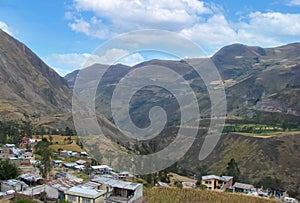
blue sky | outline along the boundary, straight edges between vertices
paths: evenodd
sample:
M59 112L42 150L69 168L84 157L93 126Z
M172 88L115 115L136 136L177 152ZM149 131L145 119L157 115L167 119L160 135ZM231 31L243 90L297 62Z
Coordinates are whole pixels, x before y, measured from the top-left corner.
M139 0L127 1L91 0L62 0L58 1L42 0L0 0L0 28L24 43L59 73L63 75L81 67L84 62L99 45L120 34L141 29L162 29L177 33L197 43L209 56L225 45L236 43L243 43L249 45L256 45L264 47L270 47L300 41L300 0L266 0L236 1L214 0L210 1L184 0ZM153 58L168 58L167 55L149 53L134 53L124 62L131 65L141 61ZM122 51L126 53L126 50L113 50L107 54L114 54L114 51ZM102 56L103 62L110 56Z

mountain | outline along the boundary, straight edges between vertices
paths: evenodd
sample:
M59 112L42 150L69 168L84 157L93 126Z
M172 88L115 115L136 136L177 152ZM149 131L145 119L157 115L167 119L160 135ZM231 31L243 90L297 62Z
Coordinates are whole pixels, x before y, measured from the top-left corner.
M208 173L214 173L218 175L225 171L228 162L233 157L237 162L243 175L242 180L259 186L262 182L267 183L275 187L283 187L296 194L300 194L299 158L298 154L300 143L299 137L300 117L300 62L300 42L272 48L265 48L235 44L224 47L211 57L224 82L227 102L227 115L226 126L231 126L243 129L261 129L267 126L275 126L278 130L283 126L291 125L297 132L273 132L257 134L253 133L231 132L224 132L220 140L211 155L203 161L199 161L198 157L205 133L209 124L209 116L210 101L206 86L199 76L186 61L153 60L141 63L131 67L119 68L112 66L108 73L104 75L98 86L96 101L96 110L107 118L110 122L114 123L110 109L112 94L120 80L126 73L143 67L158 66L167 67L180 74L190 85L197 97L202 118L201 127L195 142L188 152L176 165L178 172L188 175L200 175L204 167ZM131 143L142 155L156 152L166 147L171 142L178 131L178 124L180 120L180 109L175 97L168 90L158 87L151 86L140 89L130 100L130 114L133 121L138 127L143 128L149 126L150 122L148 115L150 109L154 106L161 106L166 112L168 120L165 129L156 137L151 140ZM171 79L163 78L168 82L180 89L181 85ZM69 86L73 86L74 81L68 76ZM203 59L193 59L193 62L202 63ZM151 78L151 74L146 76Z
M70 112L71 108L71 91L64 78L60 77L56 72L47 65L35 54L27 47L22 43L18 41L0 29L0 82L1 86L0 91L0 109L1 119L25 119L47 117L45 116Z
M235 44L224 47L214 55L210 57L219 71L225 85L226 91L228 115L228 119L246 119L261 123L277 121L286 122L297 122L300 112L300 105L299 101L300 97L300 42L279 47L271 48L265 48ZM155 65L168 67L180 74L191 84L191 87L197 95L200 106L200 110L203 114L210 106L206 87L197 73L184 61L151 60L137 65L131 68L121 68L117 69L113 66L109 69L110 73L105 75L102 79L103 83L99 84L98 95L107 95L104 97L100 96L101 100L97 102L98 109L109 119L111 119L111 114L100 110L109 108L110 99L113 91L121 76L132 70L147 66ZM147 126L147 119L140 117L146 114L150 107L154 105L152 101L161 106L169 106L172 117L176 118L178 115L178 107L174 97L160 88L145 88L139 92L139 98L134 97L131 104L131 113L136 116L136 120L142 126ZM72 74L65 77L69 82L69 86L73 88L74 78L70 80ZM175 121L169 125L175 125L177 119L173 119Z

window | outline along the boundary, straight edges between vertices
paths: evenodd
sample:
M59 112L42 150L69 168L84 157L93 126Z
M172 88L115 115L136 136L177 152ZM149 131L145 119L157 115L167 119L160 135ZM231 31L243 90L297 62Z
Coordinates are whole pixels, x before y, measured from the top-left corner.
M68 195L68 200L72 202L75 202L76 200L76 196L72 195Z
M82 197L84 198L82 198L82 203L91 203L91 199L87 198Z

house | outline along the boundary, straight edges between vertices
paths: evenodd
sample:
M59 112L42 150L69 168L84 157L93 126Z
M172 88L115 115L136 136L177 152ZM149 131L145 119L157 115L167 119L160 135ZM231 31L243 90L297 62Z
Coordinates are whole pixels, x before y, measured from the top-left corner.
M108 186L112 188L112 190L108 196L105 200L106 203L131 203L135 202L139 200L143 197L143 185L139 183L128 182L122 181L118 181Z
M8 147L4 146L3 148L0 148L0 159L4 160L10 158L8 157L14 156L12 149Z
M56 167L61 167L62 165L62 160L53 160L53 166Z
M206 186L208 190L217 190L215 189L221 190L223 191L232 186L233 182L233 177L229 176L223 176L209 175L205 175L207 176L202 176L202 184Z
M87 182L81 185L83 187L94 189L99 190L103 190L106 188L100 183L98 183L90 181L88 182Z
M16 164L17 166L24 165L31 165L31 163L30 159L26 158L18 158L14 157L10 157L8 158L10 163Z
M75 162L79 165L83 165L87 163L85 160L80 160L82 159L78 160Z
M22 181L17 180L13 179L9 179L11 180L3 181L1 183L1 192L6 192L10 190L13 190L17 192L26 190L29 186L25 183Z
M95 166L91 166L91 167L93 170L94 171L99 174L110 174L113 170L113 169L106 165L99 165Z
M31 186L34 185L38 185L42 184L43 179L41 179L43 178L37 175L31 174L27 173L29 174L23 174L19 176L19 179L23 181L29 185Z
M23 136L25 137L22 137L21 141L20 146L23 146L24 147L28 145L32 147L33 146L39 142L43 140L39 139L37 139L31 138L27 136Z
M88 157L88 156L87 152L80 152L80 156L84 157Z
M45 189L46 195L48 199L65 199L65 191L74 186L79 184L78 182L70 180L71 179L65 178L60 178L58 179L57 179L47 183L45 187Z
M231 187L233 188L233 192L247 193L245 194L251 193L251 191L255 190L255 187L253 185L249 184L241 183L237 182Z
M42 194L45 192L45 185L36 185L38 186L31 187L26 190L18 192L19 195L26 197L37 198Z
M183 189L184 188L196 188L196 186L195 182L182 182Z
M75 163L64 163L63 165L68 168L73 168L78 165L78 164L74 162Z
M121 179L134 178L134 175L133 175L126 171L122 172L121 171L118 175L118 178Z
M298 203L298 200L294 198L288 197L284 197L283 201L286 203Z
M158 187L165 187L169 188L170 187L168 183L158 181L156 185Z
M77 202L84 203L103 203L104 201L105 196L106 192L103 190L97 190L86 187L74 186L69 189L65 191L65 200L68 201L75 203L79 203Z
M101 176L98 177L91 180L92 182L96 182L101 184L100 188L106 191L107 192L107 196L105 200L106 203L112 203L110 202L119 203L131 203L142 198L143 194L143 188L142 184L138 183L129 182L116 179L109 178Z

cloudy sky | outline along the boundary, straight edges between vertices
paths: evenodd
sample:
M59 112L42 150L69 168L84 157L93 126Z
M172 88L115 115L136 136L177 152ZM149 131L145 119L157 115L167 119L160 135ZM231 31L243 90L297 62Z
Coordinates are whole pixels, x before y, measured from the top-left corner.
M0 28L24 43L58 72L62 76L80 67L101 44L120 34L141 29L159 29L171 31L177 33L199 45L207 55L211 55L224 46L233 43L240 43L265 47L271 47L293 42L300 42L300 0L260 0L243 1L207 0L203 1L193 0L64 0L55 1L44 0L0 0ZM122 62L130 65L159 56L159 54L146 55L135 53ZM127 53L129 50L113 49L99 57L104 64L108 59L110 54L119 53ZM161 58L167 58L164 54Z

